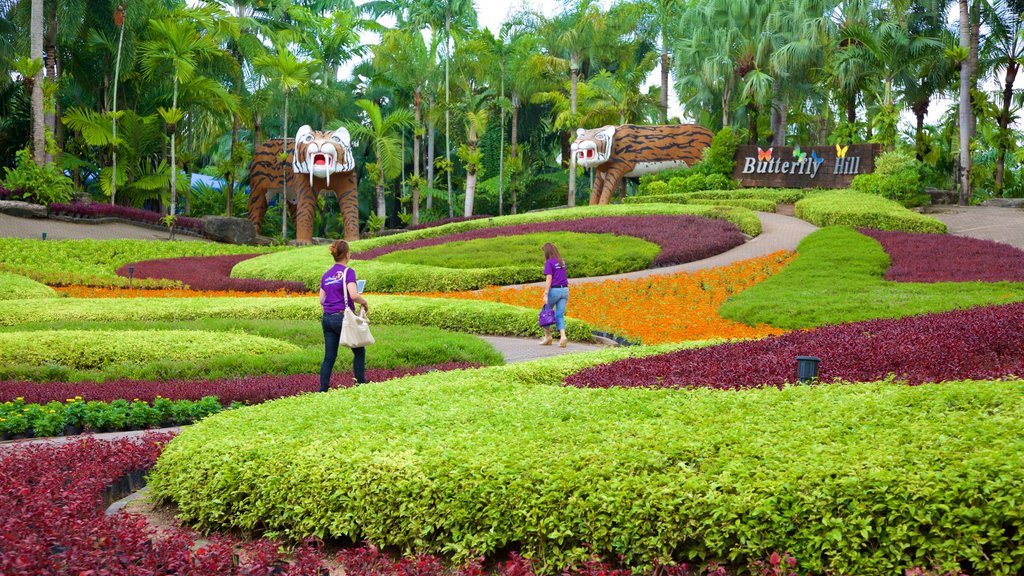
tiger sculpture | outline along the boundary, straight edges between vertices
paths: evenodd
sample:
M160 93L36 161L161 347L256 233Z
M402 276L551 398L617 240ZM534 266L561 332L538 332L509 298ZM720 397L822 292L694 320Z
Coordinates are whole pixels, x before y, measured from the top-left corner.
M267 209L268 198L280 193L287 177L287 198L289 214L295 225L297 244L308 244L312 242L313 225L318 193L329 189L336 195L343 218L344 240L359 240L357 180L349 133L344 127L331 132L315 131L305 124L298 131L294 140L282 138L270 139L257 147L250 165L250 182L249 219L258 230ZM282 166L278 155L293 142L294 149Z
M579 129L575 140L570 147L578 166L595 169L596 175L590 198L590 205L608 204L623 177L634 177L680 167L689 167L703 158L703 151L710 145L713 134L707 129L697 125L673 125L640 126L636 125L607 126L589 130Z

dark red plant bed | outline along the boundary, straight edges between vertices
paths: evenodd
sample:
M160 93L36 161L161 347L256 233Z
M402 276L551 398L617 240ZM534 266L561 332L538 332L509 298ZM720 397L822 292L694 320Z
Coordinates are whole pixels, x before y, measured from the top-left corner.
M827 383L836 380L863 382L880 380L892 375L911 384L969 379L995 379L1011 376L1024 376L1024 302L897 319L875 320L793 332L761 340L725 344L701 349L685 350L647 358L627 359L582 370L565 379L566 385L593 388L629 387L741 389L796 382L796 356L820 357L819 378Z
M940 282L998 282L1003 281L1024 282L1024 251L1003 243L964 237L936 234L919 234L906 232L857 229L862 233L878 241L890 257L891 264L885 275L885 279L890 281L931 283Z
M125 265L117 269L116 273L125 278L129 277L128 266L134 267L133 278L138 279L160 279L177 280L197 291L233 291L258 292L282 290L294 293L307 293L308 289L303 282L236 278L230 277L231 269L238 263L262 254L202 256L147 260Z
M51 401L64 402L77 396L84 401L98 401L109 402L120 399L136 399L151 403L157 396L172 400L198 400L206 396L217 396L222 405L227 406L234 402L254 404L303 392L313 392L319 390L319 376L315 374L269 375L211 380L179 380L159 381L115 380L103 382L52 382L0 381L0 402L12 401L20 396L27 403L45 404ZM429 372L473 368L481 366L473 363L448 362L440 364L410 368L380 369L367 369L366 376L369 382L380 382L408 375ZM351 373L334 372L331 379L331 388L349 387L353 383Z
M60 203L54 203L49 205L48 209L51 214L57 214L90 218L113 217L160 225L164 215L160 213L142 209L103 203L94 203L86 204L77 202L72 204ZM180 216L175 220L175 227L194 231L201 234L204 230L203 219Z
M661 251L652 262L652 267L661 267L690 262L714 256L742 244L745 240L741 231L731 222L687 215L614 216L489 228L418 240L373 249L353 254L353 258L367 260L396 251L407 250L459 241L547 232L605 233L635 237L660 245Z

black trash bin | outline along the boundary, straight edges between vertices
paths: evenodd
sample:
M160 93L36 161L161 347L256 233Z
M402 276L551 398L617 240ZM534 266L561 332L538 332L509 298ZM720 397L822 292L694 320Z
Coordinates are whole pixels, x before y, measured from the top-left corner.
M797 356L797 375L798 383L806 384L818 378L818 369L821 358L810 356Z

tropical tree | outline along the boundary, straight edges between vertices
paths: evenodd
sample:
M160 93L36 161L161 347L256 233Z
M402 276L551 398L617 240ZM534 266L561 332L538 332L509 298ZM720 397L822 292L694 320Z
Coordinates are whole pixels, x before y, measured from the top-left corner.
M460 146L457 156L465 163L466 177L464 212L465 217L473 216L477 176L482 164L482 153L479 149L479 139L486 131L490 116L490 112L487 108L487 101L493 97L493 92L489 90L477 95L468 92L464 104L463 114L465 119L466 133L466 143Z
M369 125L351 121L341 122L348 130L354 141L365 142L374 151L375 161L366 165L375 186L376 198L376 216L382 219L386 217L385 188L388 181L396 177L401 173L403 160L401 153L402 147L402 131L412 127L414 122L414 115L405 109L394 110L385 116L377 103L361 98L354 103L365 113Z
M983 59L995 74L1002 72L1002 81L1001 100L998 119L998 150L994 180L995 195L1002 195L1004 184L1006 157L1007 152L1012 146L1015 139L1010 127L1015 80L1024 59L1024 30L1021 16L1019 3L1002 0L994 0L986 14L986 24L989 30L980 49Z
M150 39L140 45L141 65L146 76L153 80L161 80L169 72L172 83L171 108L159 108L160 116L165 120L170 138L170 176L171 198L169 215L172 223L170 227L173 238L173 219L177 213L177 181L178 169L176 155L177 149L176 142L177 124L185 115L178 107L179 84L193 80L201 61L224 55L211 36L200 33L194 21L181 17L150 21Z
M292 91L304 92L307 88L310 78L317 63L315 60L299 60L289 48L291 37L287 32L282 32L273 36L276 51L272 54L266 55L257 58L254 62L255 67L267 76L273 79L283 95L283 133L284 149L279 160L284 174L289 138L288 126L289 114L288 110L289 96ZM284 179L284 187L281 198L282 230L282 240L287 239L287 179Z
M658 59L660 67L660 84L659 123L667 124L668 97L670 89L669 82L672 58L671 53L672 47L670 39L676 37L679 29L679 24L686 4L681 0L635 0L631 4L632 8L638 10L640 15L638 31L640 36L658 40Z

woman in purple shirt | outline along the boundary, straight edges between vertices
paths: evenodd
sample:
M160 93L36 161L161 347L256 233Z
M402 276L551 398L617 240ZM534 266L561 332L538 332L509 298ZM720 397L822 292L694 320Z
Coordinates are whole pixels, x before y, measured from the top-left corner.
M325 353L320 372L320 392L326 392L329 388L330 376L336 360L346 304L355 312L355 303L359 303L368 313L368 302L359 294L355 271L347 266L349 259L349 244L342 240L335 240L329 248L336 263L324 273L321 280L320 299L323 309L322 326L325 343ZM354 378L357 384L365 383L365 348L352 348Z
M560 333L559 346L564 348L567 344L564 316L568 298L568 283L565 263L555 246L547 242L543 247L545 260L544 271L546 282L544 293L544 303L555 311L556 325ZM545 329L545 335L539 344L544 345L552 345L551 329L549 325Z

